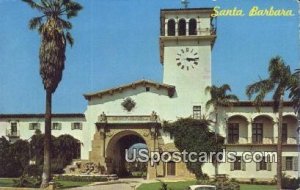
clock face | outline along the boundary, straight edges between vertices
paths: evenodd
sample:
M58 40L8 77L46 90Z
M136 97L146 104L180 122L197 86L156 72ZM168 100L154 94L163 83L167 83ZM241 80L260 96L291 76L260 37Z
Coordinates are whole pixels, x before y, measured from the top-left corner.
M176 62L177 66L183 70L187 70L195 69L196 67L199 63L199 56L197 52L192 48L181 48L177 53L176 58Z

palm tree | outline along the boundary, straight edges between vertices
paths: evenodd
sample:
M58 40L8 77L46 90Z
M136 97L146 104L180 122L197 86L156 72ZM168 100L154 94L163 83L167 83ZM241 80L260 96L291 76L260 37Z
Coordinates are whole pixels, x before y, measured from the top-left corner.
M291 84L290 88L290 92L289 97L292 100L295 112L296 113L297 113L300 118L300 82L299 84L300 80L300 69L296 69L296 72L293 74L297 80L295 80L293 84Z
M265 79L260 79L259 81L247 86L246 91L247 96L248 96L250 100L253 95L256 95L254 99L254 103L260 112L260 107L265 97L269 93L273 93L272 99L274 100L273 107L273 111L278 114L278 132L277 155L277 188L281 190L282 184L282 120L283 110L284 96L286 91L290 88L291 84L294 84L295 78L291 73L290 68L284 61L281 57L278 56L271 59L269 63L268 72L269 76Z
M72 27L72 25L68 20L76 16L82 8L80 4L72 0L21 0L26 3L32 8L36 10L41 14L37 17L32 18L29 22L29 28L33 30L37 29L41 37L41 42L39 54L40 64L40 73L46 93L45 129L44 150L44 163L41 187L46 187L49 185L51 169L50 160L51 146L50 148L51 134L51 118L52 96L62 78L62 74L64 69L66 45L68 42L72 47L74 41L69 31Z
M239 101L238 97L235 95L231 94L227 94L228 91L231 92L231 89L229 85L227 84L223 84L223 85L219 87L214 85L206 87L206 91L210 93L211 98L206 104L206 109L208 109L212 106L213 107L213 111L215 114L215 133L216 143L218 139L217 134L218 113L218 106L232 106L233 102L235 102ZM219 164L215 163L215 174L217 178L218 172L218 165ZM218 151L218 146L217 149Z

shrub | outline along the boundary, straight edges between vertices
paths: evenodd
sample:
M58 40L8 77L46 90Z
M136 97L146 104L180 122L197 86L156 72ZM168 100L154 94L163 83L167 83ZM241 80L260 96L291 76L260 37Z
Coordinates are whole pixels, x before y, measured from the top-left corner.
M209 127L210 125L210 121L204 118L199 120L190 118L181 118L176 121L172 123L164 122L164 130L170 133L174 136L174 143L176 147L177 147L179 151L196 152L221 152L224 143L224 139L223 137L212 132ZM194 174L195 174L196 178L200 180L203 175L202 168L203 162L187 162L186 165L188 170Z
M282 178L282 188L285 189L295 189L299 188L300 180L300 178L296 179L297 178L290 178L289 176L283 175Z
M238 182L236 178L232 178L231 177L230 182Z
M41 181L42 181L40 176L35 177L31 176L31 177L29 176L23 175L18 179L14 180L14 186L17 187L21 187L36 188L40 187Z
M18 179L14 180L14 186L17 187L22 187L35 188L39 187L41 183L42 167L43 166L33 165L30 165L26 166L21 177Z
M65 175L61 175L56 177L55 176L55 180L71 181L88 182L103 182L108 181L107 177L99 176L75 176Z
M204 180L201 180L197 181L197 184L204 185L215 185L217 188L217 190L240 190L240 186L239 184L235 182L231 182L227 180L228 181L221 182L223 181L214 181Z

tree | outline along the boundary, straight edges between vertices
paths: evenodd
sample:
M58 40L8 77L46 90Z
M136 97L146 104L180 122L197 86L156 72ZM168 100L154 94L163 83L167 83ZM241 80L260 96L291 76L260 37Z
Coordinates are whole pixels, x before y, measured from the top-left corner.
M289 98L291 98L291 100L292 100L295 111L298 115L299 118L300 116L300 69L296 69L296 72L293 74L296 80L292 83L290 87L290 91Z
M223 84L223 85L219 87L214 85L212 86L208 86L206 89L206 91L210 93L211 99L206 103L206 107L208 110L211 106L213 107L213 111L215 114L215 134L217 134L218 115L218 107L221 106L232 106L232 103L240 100L238 98L236 95L231 94L227 94L228 91L231 92L231 89L229 85L227 84ZM217 177L218 171L218 164L216 161L215 166L215 174Z
M211 132L209 128L210 122L209 120L203 119L182 118L172 123L164 123L164 129L172 134L174 138L174 144L181 152L185 151L189 153L195 152L197 154L206 152L209 155L210 152L220 152L222 149L224 141L224 138L218 135L217 136L217 141L212 137L216 136L214 132ZM202 170L202 166L204 162L209 160L199 160L196 162L188 162L186 163L188 170L195 174L197 179L204 177ZM218 150L215 148L218 147Z
M46 93L45 129L44 148L44 164L42 178L42 183L41 187L46 187L49 185L50 177L50 158L51 148L50 144L51 138L51 120L52 96L62 78L66 56L65 57L66 45L68 42L72 47L74 41L69 31L72 27L72 24L68 20L76 16L82 8L80 4L72 0L21 0L26 3L32 8L37 10L42 15L32 18L29 22L29 29L37 29L41 37L41 42L39 54L40 64L40 73Z
M10 146L9 142L6 138L2 136L0 139L0 170L0 177L7 177L9 173L8 172L8 167L11 160L10 158L9 151Z
M18 173L17 174L16 176L18 177L23 173L24 169L28 166L30 158L30 153L29 155L30 150L30 146L28 141L19 139L21 140L18 140L12 144L11 143L9 153L14 164L12 165L14 165L13 170Z
M260 107L265 97L269 93L273 93L272 100L273 98L273 109L274 113L278 114L278 132L277 155L277 185L278 189L282 189L282 121L283 109L284 97L285 93L290 87L296 79L291 73L290 68L284 61L281 57L277 56L278 57L271 58L268 68L268 78L264 79L260 79L259 81L247 86L246 91L247 96L251 99L253 95L255 95L254 102L259 112L260 111Z
M70 135L62 135L60 136L54 140L53 139L53 143L54 151L53 149L54 154L53 159L53 164L52 171L54 171L57 173L62 173L65 166L71 163L74 158L78 158L78 151L80 148L80 141L76 139Z

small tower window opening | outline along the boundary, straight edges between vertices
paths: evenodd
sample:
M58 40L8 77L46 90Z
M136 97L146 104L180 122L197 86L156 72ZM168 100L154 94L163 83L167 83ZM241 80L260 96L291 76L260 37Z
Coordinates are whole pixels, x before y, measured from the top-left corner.
M201 119L201 106L193 106L193 118L196 119Z
M175 36L175 20L174 19L170 19L168 22L168 36Z
M186 21L184 19L180 19L179 22L178 27L179 31L178 32L179 36L183 36L186 35Z
M197 33L197 21L194 19L190 19L189 24L189 35L196 35Z

